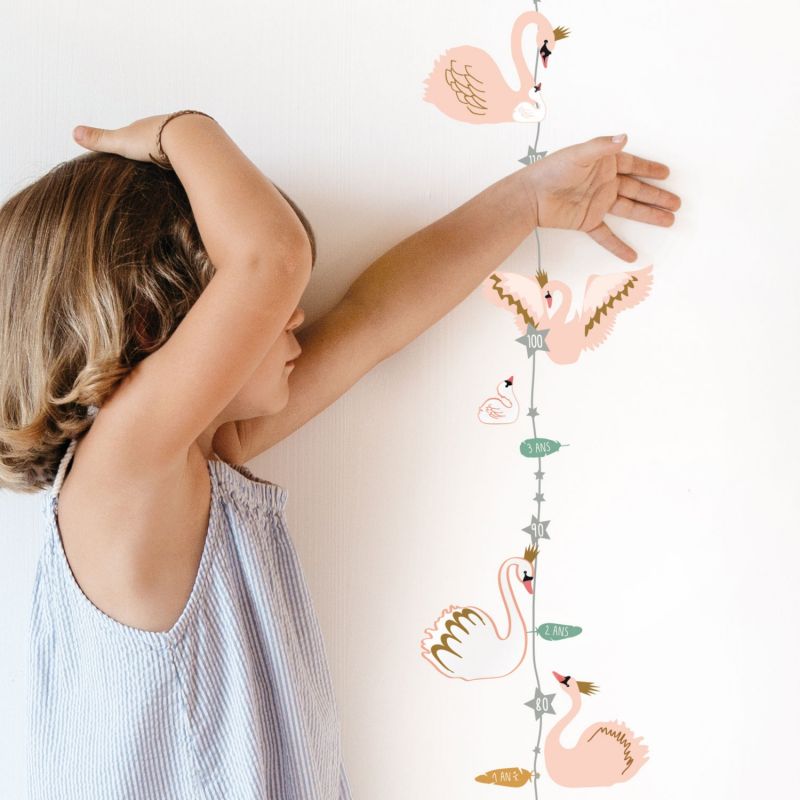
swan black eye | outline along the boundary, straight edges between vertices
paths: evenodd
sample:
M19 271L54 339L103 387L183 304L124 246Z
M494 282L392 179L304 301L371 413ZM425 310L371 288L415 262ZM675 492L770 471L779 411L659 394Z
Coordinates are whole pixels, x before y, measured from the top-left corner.
M571 676L567 675L569 676L565 676L563 680L560 682L562 683L566 686L569 687L569 681L571 677Z

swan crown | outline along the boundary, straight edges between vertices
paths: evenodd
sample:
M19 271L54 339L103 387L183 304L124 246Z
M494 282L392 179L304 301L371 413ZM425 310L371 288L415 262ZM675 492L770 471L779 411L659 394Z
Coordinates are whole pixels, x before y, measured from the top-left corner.
M593 682L589 681L576 681L578 687L580 692L584 694L590 695L595 694L598 690L596 686Z
M554 36L554 40L557 41L557 40L567 38L569 34L569 29L563 26L559 26L553 29Z
M523 558L527 561L532 564L539 552L538 547L528 546L524 552Z
M542 288L548 283L549 279L546 271L544 271L539 268L536 274L536 278L539 284Z

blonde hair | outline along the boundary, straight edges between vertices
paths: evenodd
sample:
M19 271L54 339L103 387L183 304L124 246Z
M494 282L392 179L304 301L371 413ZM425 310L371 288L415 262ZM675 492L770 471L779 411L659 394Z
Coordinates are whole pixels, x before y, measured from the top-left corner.
M70 439L81 435L92 425L92 406L100 408L139 361L164 344L208 284L215 271L204 248L186 193L176 173L110 153L89 152L61 163L8 199L0 209L0 487L28 494L50 486ZM307 222L297 207L281 192L309 230Z

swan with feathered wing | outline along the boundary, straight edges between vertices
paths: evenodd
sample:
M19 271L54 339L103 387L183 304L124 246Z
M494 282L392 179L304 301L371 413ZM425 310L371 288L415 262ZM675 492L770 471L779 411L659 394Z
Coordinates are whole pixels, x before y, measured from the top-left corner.
M504 677L518 668L524 659L527 651L528 632L526 619L519 604L526 597L530 600L535 573L534 563L539 550L529 545L525 550L522 558L514 557L506 559L499 568L498 576L501 598L507 614L507 632L502 636L491 616L477 606L452 606L444 609L432 628L425 629L426 635L420 643L422 657L445 677L472 680ZM526 594L519 594L521 587Z
M585 729L576 745L571 748L564 747L559 740L563 731L579 712L582 704L581 694L590 695L596 693L597 687L590 681L577 681L569 675L563 676L554 671L553 675L572 702L571 708L553 727L545 740L544 757L547 770L552 780L561 785L572 787L608 786L630 780L649 758L647 745L641 744L642 736L635 737L632 731L622 722L616 721L598 722L590 725Z
M584 349L595 349L606 340L613 327L618 313L639 304L649 293L652 282L652 264L639 270L602 275L591 275L586 282L582 310L566 320L572 302L572 291L562 281L550 280L546 272L538 270L534 280L518 273L493 272L481 285L484 295L495 305L511 312L521 333L526 334L529 326L550 331L546 339L548 356L558 364L575 363ZM557 296L560 301L553 310L553 303Z
M489 53L477 47L466 45L449 48L437 59L425 82L426 86L423 100L433 104L446 115L458 121L481 124L514 122L539 123L545 118L546 108L540 91L541 81L536 84L522 48L523 34L529 25L535 25L538 51L534 58L540 58L545 69L555 49L556 42L568 37L569 29L563 26L553 27L546 17L537 11L529 11L521 14L514 23L511 34L511 46L512 58L518 72L519 89L513 89L506 81L498 65Z

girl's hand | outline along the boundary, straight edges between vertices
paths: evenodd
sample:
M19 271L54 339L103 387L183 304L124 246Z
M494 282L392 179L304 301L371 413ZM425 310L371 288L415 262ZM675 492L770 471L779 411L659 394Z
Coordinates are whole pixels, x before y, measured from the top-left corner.
M663 179L669 175L669 168L664 164L621 152L628 139L624 134L620 142L613 142L611 136L602 136L558 150L527 167L531 200L537 210L537 226L586 231L598 243L625 261L636 261L637 253L614 234L603 220L606 213L666 227L674 223L674 213L681 205L680 198L673 193L644 182L633 176Z
M151 162L150 154L157 158L157 137L159 128L169 114L145 117L121 128L109 130L85 126L77 126L73 131L73 136L76 142L87 149L100 152L114 153L133 160ZM85 133L80 135L81 127Z

